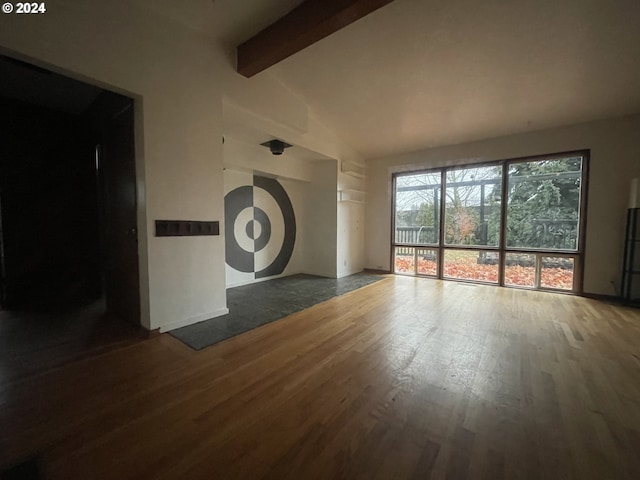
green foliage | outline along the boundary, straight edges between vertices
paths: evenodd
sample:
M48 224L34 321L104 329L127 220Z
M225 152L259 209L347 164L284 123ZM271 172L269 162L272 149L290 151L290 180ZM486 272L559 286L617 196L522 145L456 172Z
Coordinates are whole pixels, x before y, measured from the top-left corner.
M507 183L507 207L506 243L508 247L576 250L577 246L582 157L510 163ZM502 166L453 169L447 172L447 187L444 193L445 209L444 238L447 245L478 245L499 246L501 231L500 223L502 198L501 176ZM397 202L396 225L400 227L410 227L414 233L413 241L417 243L437 243L440 212L438 198L442 198L442 190L434 186L433 179L423 177L405 179L406 185L421 184L433 186L422 190L399 193L396 197Z
M509 202L507 216L507 245L511 247L573 249L577 248L577 227L579 215L581 157L564 159L514 163L510 167L508 193Z
M416 220L418 225L423 226L435 226L435 215L434 206L433 202L427 203L426 202L421 204L418 210Z

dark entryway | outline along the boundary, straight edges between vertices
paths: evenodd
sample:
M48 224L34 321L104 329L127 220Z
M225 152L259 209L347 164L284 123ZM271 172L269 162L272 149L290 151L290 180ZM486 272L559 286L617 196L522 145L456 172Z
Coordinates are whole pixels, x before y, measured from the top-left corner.
M68 348L59 349L60 345L72 345L81 354L84 346L101 347L101 338L121 341L137 329L119 326L123 320L137 327L140 323L136 214L136 188L133 105L132 99L5 57L0 57L0 227L0 345L8 343L0 353L3 362L11 361L7 352L14 351L27 358L32 345L36 357L46 351L51 359L33 362L40 369L69 356ZM55 355L62 349L65 355Z

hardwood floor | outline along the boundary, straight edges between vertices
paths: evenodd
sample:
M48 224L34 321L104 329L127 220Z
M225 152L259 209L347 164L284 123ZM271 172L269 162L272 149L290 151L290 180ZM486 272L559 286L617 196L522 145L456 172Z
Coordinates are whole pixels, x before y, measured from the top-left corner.
M58 367L68 362L84 358L115 347L140 341L143 332L124 322L106 315L104 301L98 301L93 304L65 309L48 309L25 311L0 311L0 386L33 375L39 375L50 369Z
M394 276L382 281L197 352L166 335L71 363L38 377L0 385L0 467L4 467L39 453L49 479L439 479L640 479L640 311L579 297Z

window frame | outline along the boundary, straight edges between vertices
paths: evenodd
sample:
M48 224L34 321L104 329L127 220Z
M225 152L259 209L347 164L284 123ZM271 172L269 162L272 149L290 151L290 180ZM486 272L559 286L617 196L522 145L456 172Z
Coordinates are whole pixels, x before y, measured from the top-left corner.
M590 154L590 149L584 149L492 161L427 168L392 173L392 195L390 261L392 274L419 276L465 282L480 283L505 287L578 294L582 294L584 286L584 264L586 241L586 231ZM577 250L507 247L507 218L509 182L509 166L515 163L521 163L563 159L572 157L582 157L582 162L579 197L579 211L577 245ZM446 178L449 171L470 168L490 167L500 166L502 170L501 179L500 226L499 224L500 237L497 246L479 245L449 245L445 243ZM439 235L438 244L407 243L396 242L396 220L397 178L407 176L440 173L441 179L439 186L440 194ZM571 290L542 287L538 273L537 273L534 287L505 284L505 272L507 254L518 253L535 255L537 272L541 269L542 256L573 258L573 286ZM444 277L444 254L449 250L495 251L499 257L498 283L458 279ZM415 264L413 274L396 272L396 249L399 247L413 248L416 258L418 249L428 249L437 251L437 276L416 273L419 265Z

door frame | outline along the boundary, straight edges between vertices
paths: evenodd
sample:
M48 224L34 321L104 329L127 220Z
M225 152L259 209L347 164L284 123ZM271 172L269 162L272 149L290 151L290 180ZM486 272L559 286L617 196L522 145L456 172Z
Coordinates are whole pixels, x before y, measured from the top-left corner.
M148 245L146 199L146 175L144 151L144 131L143 100L142 96L124 88L97 80L88 75L81 74L72 70L40 60L0 46L0 54L42 69L100 88L105 91L115 93L127 97L132 100L133 108L133 127L136 197L136 228L138 237L137 248L139 307L139 313L138 325L145 329L150 331L150 310ZM0 301L3 295L2 279L0 277ZM3 243L0 238L0 249ZM0 267L3 268L3 260Z

